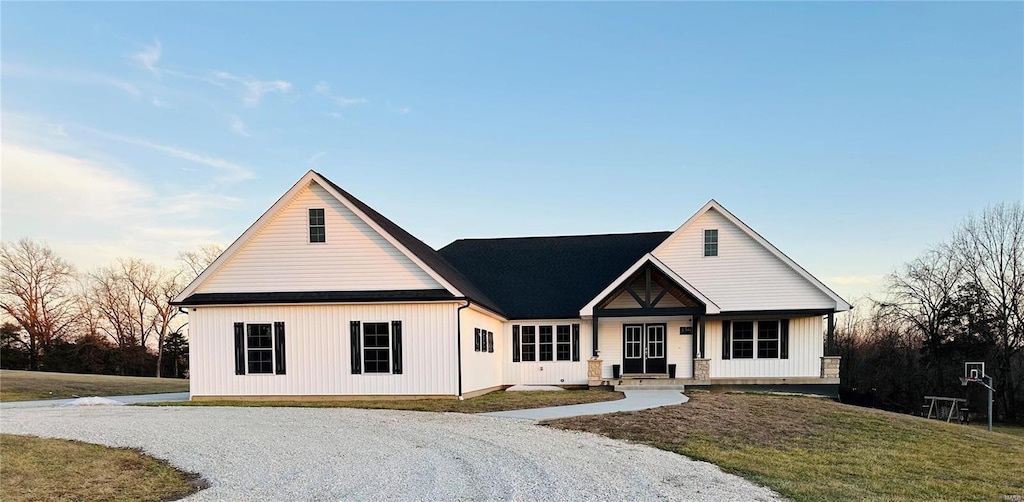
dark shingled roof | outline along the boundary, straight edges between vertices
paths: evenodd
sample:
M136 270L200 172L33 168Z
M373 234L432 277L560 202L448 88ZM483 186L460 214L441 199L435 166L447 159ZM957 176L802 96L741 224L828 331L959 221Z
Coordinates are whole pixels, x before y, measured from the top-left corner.
M505 315L500 306L489 298L435 250L408 232L319 173L316 173L326 182L350 202L357 207L378 225L416 256L425 264L460 291L464 296L493 311Z
M509 319L553 319L578 318L580 309L645 254L652 251L669 236L672 232L650 232L645 233L486 239L460 239L439 250L440 254L498 305Z

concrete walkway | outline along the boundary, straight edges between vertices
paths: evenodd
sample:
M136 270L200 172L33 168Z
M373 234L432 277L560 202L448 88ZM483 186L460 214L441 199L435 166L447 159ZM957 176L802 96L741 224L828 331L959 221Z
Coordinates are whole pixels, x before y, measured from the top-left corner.
M485 413L480 415L486 416L530 420L544 420L579 416L604 414L625 411L634 411L680 404L687 402L689 398L676 390L644 390L642 391L624 391L625 398L620 400L574 405L532 409Z
M103 397L127 404L154 402L177 401L188 401L190 396L190 392L183 392L181 393L167 393L121 396L105 396ZM70 399L58 399L27 401L16 401L0 403L0 409L25 408L39 408L63 406L71 403L78 398L72 398ZM91 396L81 396L84 397L93 397Z

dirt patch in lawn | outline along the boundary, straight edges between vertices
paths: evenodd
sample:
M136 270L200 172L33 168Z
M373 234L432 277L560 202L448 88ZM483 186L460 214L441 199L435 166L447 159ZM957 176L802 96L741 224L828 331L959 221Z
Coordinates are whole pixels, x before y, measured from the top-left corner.
M143 406L233 406L256 407L334 407L442 412L479 413L592 403L622 399L623 393L604 390L563 390L565 391L494 392L462 401L451 399L381 400L349 401L264 401L260 400L220 401L198 401L155 403L144 403Z
M1024 438L1018 436L846 405L820 398L750 394L693 393L687 404L648 410L554 420L546 423L554 427L592 432L618 439L639 442L717 464L724 469L772 488L795 500L959 500L1000 499L1024 496Z
M113 448L74 441L2 434L0 438L0 485L4 501L14 502L29 501L158 501L179 499L207 486L198 475L182 472L162 461L146 455L135 449Z

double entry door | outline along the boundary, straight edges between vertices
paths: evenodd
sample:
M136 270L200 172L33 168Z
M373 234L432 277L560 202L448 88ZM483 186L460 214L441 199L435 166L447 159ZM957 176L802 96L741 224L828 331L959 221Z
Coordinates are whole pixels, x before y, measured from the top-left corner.
M623 374L663 374L667 373L666 323L657 324L623 324Z

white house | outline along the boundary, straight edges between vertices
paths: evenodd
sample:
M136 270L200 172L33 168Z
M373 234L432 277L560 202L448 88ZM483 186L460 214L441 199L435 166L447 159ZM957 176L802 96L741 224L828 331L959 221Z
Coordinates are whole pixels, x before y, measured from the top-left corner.
M838 385L838 357L831 356L833 313L851 309L849 304L715 201L708 202L674 232L459 240L436 251L320 174L310 170L174 300L189 313L191 393L194 399L383 396L471 397L513 384L612 385L651 380L690 385Z

